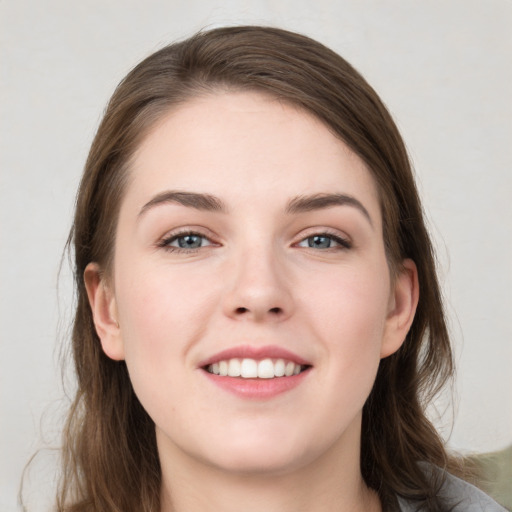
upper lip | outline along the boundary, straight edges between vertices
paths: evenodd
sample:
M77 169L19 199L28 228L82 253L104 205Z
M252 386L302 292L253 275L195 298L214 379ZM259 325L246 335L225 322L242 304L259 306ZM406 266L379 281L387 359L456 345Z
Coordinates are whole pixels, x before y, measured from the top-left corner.
M241 359L248 358L248 359L261 360L269 358L274 359L282 359L302 365L311 365L311 363L291 351L275 345L260 346L256 347L249 345L240 345L240 346L229 348L221 351L200 362L198 366L202 368L220 361L237 358Z

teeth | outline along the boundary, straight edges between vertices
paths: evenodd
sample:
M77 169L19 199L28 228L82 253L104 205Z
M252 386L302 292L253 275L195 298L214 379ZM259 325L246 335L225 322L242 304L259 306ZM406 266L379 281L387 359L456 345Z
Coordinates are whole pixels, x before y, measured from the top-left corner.
M275 362L274 367L274 375L277 377L281 377L285 375L285 364L284 360L280 359L279 359Z
M274 367L274 365L271 359L264 359L258 363L258 378L263 378L265 379L274 378L275 374Z
M243 359L241 365L241 377L246 378L256 378L258 375L258 364L255 360L249 359Z
M240 360L236 359L231 359L230 361L229 359L228 370L228 376L233 377L237 377L241 376L241 365Z
M222 376L227 376L228 374L228 362L226 361L220 361L219 364L219 375Z
M210 373L221 376L268 379L285 376L287 377L299 374L302 369L301 365L281 359L274 360L269 358L258 361L249 358L239 359L236 358L228 360L223 360L209 365L207 369Z

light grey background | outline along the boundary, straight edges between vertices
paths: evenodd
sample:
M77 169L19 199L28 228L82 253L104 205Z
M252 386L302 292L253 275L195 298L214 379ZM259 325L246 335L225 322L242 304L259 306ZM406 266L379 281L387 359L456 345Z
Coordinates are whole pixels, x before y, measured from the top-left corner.
M400 125L415 165L428 217L438 246L442 276L459 367L455 390L456 411L436 420L453 448L465 451L491 451L512 443L512 228L512 142L510 85L512 81L512 2L508 0L384 0L380 1L338 0L229 1L129 0L5 0L0 3L0 121L1 125L0 148L0 512L15 510L20 473L29 456L40 447L57 440L62 410L58 339L66 339L72 295L68 271L62 271L59 302L57 298L58 266L70 224L75 190L88 149L105 104L118 81L139 60L165 44L205 27L243 23L270 24L299 31L323 41L351 61L379 92ZM39 509L53 479L52 454L42 453L37 478L28 499ZM446 400L438 402L438 410L444 410Z

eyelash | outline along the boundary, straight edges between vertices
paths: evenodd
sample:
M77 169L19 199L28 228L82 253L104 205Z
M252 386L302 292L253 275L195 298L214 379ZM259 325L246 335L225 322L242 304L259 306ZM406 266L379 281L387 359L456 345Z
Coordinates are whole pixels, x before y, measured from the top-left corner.
M335 242L339 246L324 248L317 248L318 250L323 251L337 251L348 250L353 247L352 243L349 239L341 237L340 235L327 231L315 233L301 239L295 246L314 238L326 238L330 240ZM312 247L308 247L306 248L315 249Z
M215 244L212 240L203 234L195 231L191 231L187 230L182 232L174 233L164 238L157 243L158 247L163 249L169 252L176 253L194 253L201 249ZM184 248L171 246L170 244L178 239L188 237L186 236L191 236L198 237L209 242L208 245L195 248Z
M158 242L157 246L171 253L194 253L201 249L216 244L210 238L199 232L193 231L181 231L183 232L174 233L164 238ZM336 243L337 247L317 248L317 250L324 251L333 251L348 250L353 247L351 241L336 234L326 231L324 232L314 233L301 239L301 240L293 246L300 247L302 246L298 245L312 239L317 238L326 238ZM171 243L188 236L199 237L204 240L209 241L207 245L188 249L179 247L171 246ZM309 246L304 248L315 249L314 247Z

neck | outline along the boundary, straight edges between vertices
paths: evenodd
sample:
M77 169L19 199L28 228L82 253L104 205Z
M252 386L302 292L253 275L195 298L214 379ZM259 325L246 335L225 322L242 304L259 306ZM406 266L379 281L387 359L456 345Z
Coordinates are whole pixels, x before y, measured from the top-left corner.
M320 458L300 467L283 471L242 473L224 470L174 450L172 456L166 458L160 449L162 473L162 512L238 512L241 508L246 512L320 512L380 512L381 508L378 496L365 485L360 472L359 461L359 441L345 449L335 446Z

